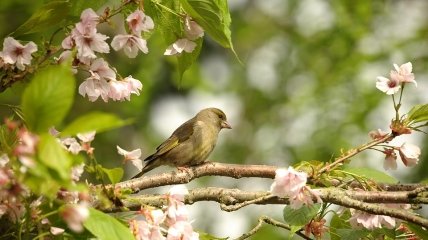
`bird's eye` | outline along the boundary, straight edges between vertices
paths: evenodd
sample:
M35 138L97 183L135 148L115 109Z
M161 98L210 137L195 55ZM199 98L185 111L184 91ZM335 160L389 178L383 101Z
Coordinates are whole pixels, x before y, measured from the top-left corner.
M223 115L219 115L220 120L221 119L224 119L224 116Z

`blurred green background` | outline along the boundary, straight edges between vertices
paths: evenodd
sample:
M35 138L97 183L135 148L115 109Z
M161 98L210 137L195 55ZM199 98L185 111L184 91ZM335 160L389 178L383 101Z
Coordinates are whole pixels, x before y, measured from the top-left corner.
M413 105L428 102L428 14L428 1L422 0L405 1L275 0L230 0L229 4L232 17L232 36L236 51L244 64L240 65L231 52L219 46L207 36L199 60L184 76L180 83L177 77L174 58L162 56L166 46L159 32L155 32L148 41L149 53L130 60L121 52L112 52L104 56L123 76L131 75L145 85L140 96L133 95L130 102L91 103L78 94L68 121L86 112L97 110L112 112L124 118L132 118L136 121L132 125L97 135L94 145L97 159L107 167L121 166L121 158L116 152L116 144L128 150L141 147L144 157L148 155L183 122L205 107L219 107L226 112L233 129L222 131L218 144L210 159L219 162L286 166L304 160L328 161L347 149L360 145L369 140L367 132L379 128L387 130L394 113L391 98L375 89L376 76L388 76L393 63L401 64L411 60L419 87L409 86L405 90L403 114ZM196 228L220 236L236 237L254 226L260 213L281 219L282 206L251 206L233 213L221 212L217 203L196 203L190 207ZM4 38L26 20L45 1L3 0L0 4L0 38ZM418 165L410 169L399 163L397 170L387 172L403 182L421 181L427 178L427 139L425 135L417 133L407 137L408 141L421 147L423 154ZM252 190L268 190L271 180L249 179L235 180L215 177L199 179L189 184L189 188L212 186L219 186ZM353 158L352 166L367 166L382 170L383 156L373 150ZM25 84L17 84L0 95L1 103L18 104ZM286 231L266 226L253 239L279 239L287 235ZM99 25L99 31L110 36L109 43L116 32L121 32L122 16L117 16L113 25ZM38 44L50 34L24 36L19 40L33 40ZM0 112L2 118L12 113L2 106ZM58 35L55 40L59 45L65 35ZM129 177L136 172L127 166ZM159 172L171 170L165 167L157 170ZM79 84L85 76L77 76ZM165 192L168 188L161 188L157 190Z

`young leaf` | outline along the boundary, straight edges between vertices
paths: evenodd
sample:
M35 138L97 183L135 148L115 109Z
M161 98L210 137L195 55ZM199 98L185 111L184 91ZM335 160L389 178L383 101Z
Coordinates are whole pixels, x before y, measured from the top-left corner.
M70 9L70 1L52 1L45 4L32 15L27 21L17 28L17 30L12 34L15 36L19 36L21 35L34 33L46 30L59 25L62 21L62 20L66 18Z
M226 48L230 48L236 56L233 46L231 38L231 32L229 28L231 23L231 19L228 7L227 0L179 0L182 6L186 12L217 42L221 45Z
M407 114L407 120L412 123L416 123L421 122L428 121L428 104L423 104L425 105L417 105L412 108Z
M60 145L56 139L52 136L48 134L44 134L40 136L40 141L38 144L38 160L43 164L49 168L55 171L61 179L66 180L70 180L71 168L73 160L70 156Z
M289 206L286 206L283 211L283 215L284 221L294 228L293 229L297 230L304 226L306 224L310 222L316 215L321 207L321 204L316 204L309 206L305 206L298 209L294 209Z
M359 176L362 177L376 181L376 182L387 183L393 184L399 182L395 178L390 176L383 172L368 168L345 168L344 172L348 172Z
M177 56L178 66L179 79L180 81L181 82L184 72L189 69L199 56L201 48L202 48L203 39L201 38L199 38L199 39L195 41L197 45L193 51L194 52L188 53L184 52L181 54Z
M89 216L84 223L84 227L96 237L96 239L105 240L128 239L134 239L134 237L129 229L115 218L109 215L95 209L89 208L90 215Z
M73 102L75 87L75 82L74 77L69 66L61 65L50 66L36 73L34 77L23 93L22 103L22 109L28 128L32 131L38 133L46 133L49 127L57 125L62 122L62 121L68 112Z
M416 234L416 236L420 237L420 239L428 239L428 232L420 226L412 223L406 222L405 224L412 232Z
M122 178L124 173L124 170L121 168L115 168L111 169L103 168L103 167L101 168L104 173L109 179L112 184L118 183Z
M65 128L61 133L62 136L73 135L80 133L90 132L95 130L97 133L111 129L120 127L130 123L130 120L123 120L112 114L101 112L92 112L85 115L81 116L76 119L71 123L65 127Z

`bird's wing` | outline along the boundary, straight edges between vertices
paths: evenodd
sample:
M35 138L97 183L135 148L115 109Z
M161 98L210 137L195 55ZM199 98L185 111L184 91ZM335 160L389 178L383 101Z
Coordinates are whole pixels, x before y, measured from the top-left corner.
M184 123L183 124L175 130L171 136L156 148L157 152L145 159L145 161L149 161L154 159L166 153L181 143L185 141L191 137L189 136L192 136L194 129L194 123L193 119L192 119Z

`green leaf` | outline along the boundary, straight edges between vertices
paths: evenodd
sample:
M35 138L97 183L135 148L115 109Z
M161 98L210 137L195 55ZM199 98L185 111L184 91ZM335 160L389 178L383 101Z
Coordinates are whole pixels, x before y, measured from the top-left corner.
M135 239L130 230L124 225L115 218L109 215L95 209L89 208L90 215L83 224L86 229L94 235L97 239L104 240L129 239Z
M387 183L393 184L399 182L394 177L390 176L383 172L376 170L368 168L345 168L344 172L347 173L347 172L353 174L358 175L358 176L373 180L376 182Z
M50 66L36 73L34 77L23 93L22 104L22 110L28 127L32 132L41 133L47 132L49 127L60 124L68 112L73 103L75 88L75 82L74 77L69 66L61 65L57 65L55 66Z
M34 33L44 31L51 28L59 25L62 21L62 20L66 18L70 9L70 1L52 1L45 4L32 15L27 21L17 28L17 30L12 34L15 36L19 36L21 35Z
M284 221L290 225L294 230L298 230L306 224L310 222L317 214L320 208L321 208L321 204L315 204L308 206L304 206L298 209L294 209L289 206L289 205L285 207L283 211L283 215Z
M107 177L108 177L112 184L118 183L122 178L124 173L124 170L121 168L117 168L109 169L101 167L102 170Z
M130 123L131 121L127 120L123 120L117 117L116 115L107 113L99 112L92 112L85 115L79 117L67 126L65 128L61 133L62 136L73 135L79 133L83 133L92 131L96 131L97 133L111 129L120 127Z
M222 238L218 238L220 237L213 236L205 232L198 231L199 235L199 239L202 240L225 240L229 239L228 237Z
M40 136L40 141L38 144L38 159L40 163L42 163L49 168L54 170L62 180L70 180L71 168L73 161L71 157L68 152L66 152L57 140L52 136L48 134L44 134Z
M425 105L417 105L412 108L407 114L407 120L412 123L416 123L421 122L428 121L428 104L423 104Z
M227 0L179 0L182 6L186 12L217 42L221 45L226 48L230 48L235 55L237 56L234 50L231 38L231 33L230 29L231 19L229 11L228 6Z
M424 229L420 226L412 223L406 222L405 225L414 233L421 239L428 239L428 234L427 230Z

